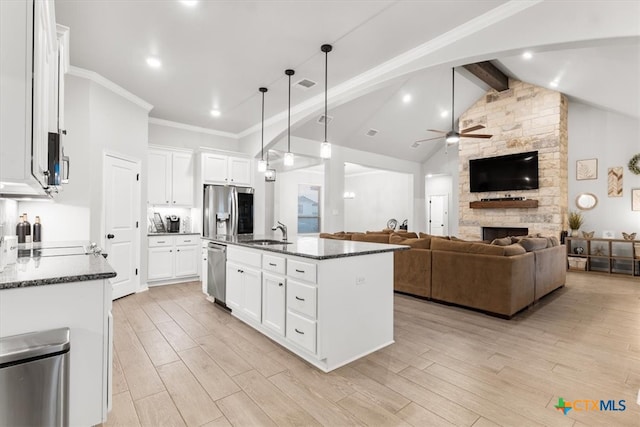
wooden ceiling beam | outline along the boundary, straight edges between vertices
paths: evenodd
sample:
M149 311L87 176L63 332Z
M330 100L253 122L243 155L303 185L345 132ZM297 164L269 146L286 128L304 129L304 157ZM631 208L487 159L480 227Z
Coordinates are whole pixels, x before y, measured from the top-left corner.
M488 85L492 88L499 92L503 91L509 88L508 83L508 77L497 68L489 61L485 61L476 63L464 65L463 67Z

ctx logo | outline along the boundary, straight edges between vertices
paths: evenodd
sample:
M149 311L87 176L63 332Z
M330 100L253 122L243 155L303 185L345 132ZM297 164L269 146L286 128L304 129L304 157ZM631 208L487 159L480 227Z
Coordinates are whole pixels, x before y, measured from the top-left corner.
M565 401L561 396L555 408L563 412L566 416L570 410L581 411L622 411L626 410L626 400L583 400Z

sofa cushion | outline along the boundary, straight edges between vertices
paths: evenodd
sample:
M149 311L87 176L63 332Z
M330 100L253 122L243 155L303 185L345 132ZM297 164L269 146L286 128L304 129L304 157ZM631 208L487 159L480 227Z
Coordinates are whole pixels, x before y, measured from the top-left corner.
M352 241L372 242L375 243L389 243L389 238L390 234L382 234L371 233L367 234L353 234L351 238Z
M505 250L503 246L489 245L482 243L463 242L457 241L451 241L443 239L432 239L431 244L431 250L437 250L453 252L472 253L479 254L503 256L505 255Z
M351 240L352 234L342 233L333 233L335 234L327 233L320 233L319 237L322 238L337 240Z
M395 231L391 234L399 235L397 236L401 236L404 238L418 238L418 234L414 232L410 232L402 230L397 230L399 231Z
M504 250L504 255L507 256L512 256L525 254L526 252L525 248L521 245L516 243L515 244L511 244L506 246L503 246Z
M524 247L527 252L531 252L547 248L547 238L530 237L526 237L521 239L518 243Z
M430 235L425 233L419 232L418 235L419 238L422 238L427 237L441 239L448 240L450 239L449 236L442 236Z
M377 231L366 231L366 234L390 234L395 231L393 229L385 228L385 229Z
M398 233L393 233L389 238L389 243L392 244L407 245L413 248L425 249L429 249L431 240L430 238L406 238Z
M491 245L504 246L508 246L512 244L513 243L511 237L505 237L503 238L497 238L490 242Z

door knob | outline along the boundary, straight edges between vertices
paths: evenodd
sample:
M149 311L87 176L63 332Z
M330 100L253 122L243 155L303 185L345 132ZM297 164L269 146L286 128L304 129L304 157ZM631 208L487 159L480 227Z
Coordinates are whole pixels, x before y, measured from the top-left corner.
M107 234L107 239L113 239L115 236L112 234Z

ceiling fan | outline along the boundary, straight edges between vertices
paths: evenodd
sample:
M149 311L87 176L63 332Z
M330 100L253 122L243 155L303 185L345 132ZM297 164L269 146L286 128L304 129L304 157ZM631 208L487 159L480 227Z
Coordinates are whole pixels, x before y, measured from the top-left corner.
M452 67L452 97L451 120L451 131L445 131L433 129L426 129L430 132L440 133L442 135L435 137L419 140L413 144L439 139L444 136L447 143L452 144L457 143L461 137L470 138L481 138L485 139L490 138L494 135L484 134L470 134L470 132L486 128L482 125L476 125L458 132L455 131L454 115L455 89L455 69Z

